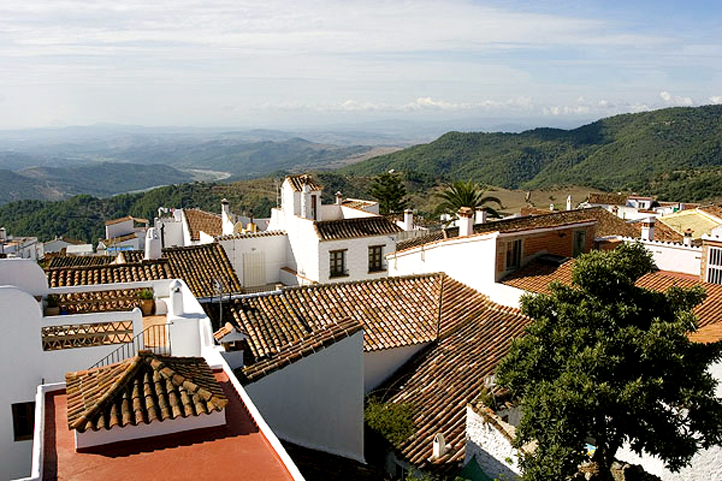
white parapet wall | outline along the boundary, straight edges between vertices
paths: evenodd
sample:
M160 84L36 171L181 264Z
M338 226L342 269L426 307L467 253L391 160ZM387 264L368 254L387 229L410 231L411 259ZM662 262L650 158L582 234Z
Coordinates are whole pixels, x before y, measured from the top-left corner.
M702 246L685 246L684 244L668 242L652 241L622 237L622 240L627 243L640 243L651 253L656 264L660 270L676 272L699 276L701 271L701 266Z
M413 356L429 344L427 343L401 347L365 352L363 356L364 362L364 378L365 392L367 393L375 389L380 385L402 366Z
M466 429L467 437L465 449L465 464L474 458L485 474L495 479L513 480L521 478L521 471L519 465L519 452L511 444L511 437L512 427L497 418L493 423L478 413L471 406L467 406L466 413Z

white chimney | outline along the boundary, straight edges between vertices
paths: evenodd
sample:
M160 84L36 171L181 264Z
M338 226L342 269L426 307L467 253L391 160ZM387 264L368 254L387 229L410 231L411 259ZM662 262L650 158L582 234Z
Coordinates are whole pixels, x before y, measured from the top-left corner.
M162 248L160 236L159 236L155 227L152 227L147 230L146 234L144 251L144 260L155 260L160 258L162 254Z
M181 283L177 280L173 280L170 284L169 311L173 316L183 316L184 312L183 305L183 300L182 287Z
M691 247L692 245L692 238L693 230L690 228L685 231L683 240L683 244L686 246Z
M572 198L569 194L566 200L566 210L568 211L572 210Z
M3 243L7 242L7 236L6 229L3 227L1 227L0 230L0 243Z
M473 234L474 212L471 208L467 207L461 207L457 214L459 218L459 234L461 237L468 236Z
M306 219L310 218L311 196L311 190L309 184L304 184L302 189L301 196L301 217Z
M339 191L337 191L335 195L336 200L336 204L340 206L342 205L343 199L342 193Z
M554 204L552 203L550 203L550 207L549 208L552 213L554 210Z
M413 211L410 209L406 209L404 212L403 225L403 229L406 231L410 231L414 230L414 220Z
M229 203L227 199L223 198L221 202L222 229L222 235L232 235L234 232L235 223L229 207Z
M433 440L433 446L432 459L437 459L444 455L447 451L449 447L445 444L445 439L442 433L437 433Z
M650 241L654 240L654 233L655 217L650 217L642 220L641 238L644 240Z
M485 224L487 220L487 213L486 209L481 209L476 211L476 223L479 224Z

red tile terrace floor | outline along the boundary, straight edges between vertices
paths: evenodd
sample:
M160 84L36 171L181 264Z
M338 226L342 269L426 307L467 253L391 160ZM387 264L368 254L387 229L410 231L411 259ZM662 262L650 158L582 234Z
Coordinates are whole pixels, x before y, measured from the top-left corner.
M92 451L79 453L75 451L73 431L68 429L66 405L68 400L64 389L46 394L45 436L44 443L44 480L98 480L107 481L115 479L158 480L241 479L249 481L264 480L292 480L291 476L266 438L258 429L225 373L217 371L216 376L230 402L227 407L227 424L221 427L209 428L163 436L96 447Z

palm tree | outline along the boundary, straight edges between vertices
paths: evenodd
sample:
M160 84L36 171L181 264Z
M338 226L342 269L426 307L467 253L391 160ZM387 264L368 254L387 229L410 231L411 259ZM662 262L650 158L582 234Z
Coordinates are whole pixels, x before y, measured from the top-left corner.
M490 217L501 217L498 211L493 208L488 206L489 203L495 203L502 209L501 201L496 197L485 195L486 191L480 185L470 181L458 181L447 185L442 192L434 194L434 197L441 199L441 202L436 206L436 214L448 214L453 220L461 207L468 207L475 211L483 208Z

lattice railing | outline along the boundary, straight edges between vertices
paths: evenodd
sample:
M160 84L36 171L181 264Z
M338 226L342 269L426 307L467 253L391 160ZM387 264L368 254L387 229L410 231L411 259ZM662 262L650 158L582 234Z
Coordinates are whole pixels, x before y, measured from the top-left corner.
M171 354L170 330L168 324L160 324L150 326L126 343L121 346L90 367L91 369L108 365L125 360L136 355L139 350L149 350L156 354L162 354L167 355Z
M41 334L43 350L47 351L127 343L133 340L133 320L109 322L86 324L47 326L41 328Z

